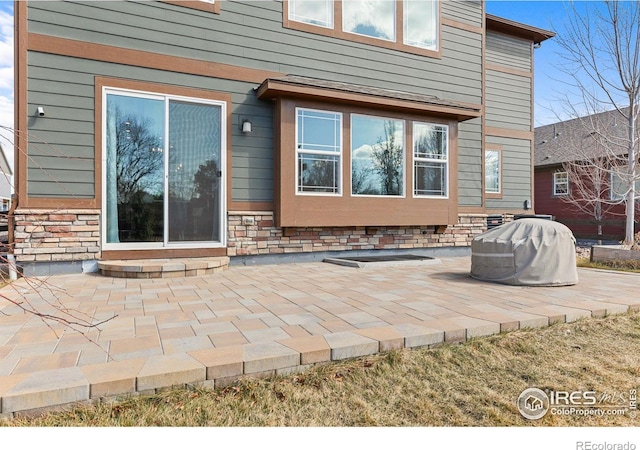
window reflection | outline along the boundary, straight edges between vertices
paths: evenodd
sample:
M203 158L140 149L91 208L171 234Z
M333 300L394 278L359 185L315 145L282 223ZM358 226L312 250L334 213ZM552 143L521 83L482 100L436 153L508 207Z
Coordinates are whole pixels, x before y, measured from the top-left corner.
M289 9L289 20L292 20L333 29L333 0L290 0L288 5Z
M433 0L404 0L404 44L427 49L437 49L438 44L437 39L437 2Z
M343 30L347 32L395 42L395 0L350 0L343 2Z
M352 115L351 123L352 159L352 195L370 195L401 196L404 192L404 122L400 120L387 119L368 116Z

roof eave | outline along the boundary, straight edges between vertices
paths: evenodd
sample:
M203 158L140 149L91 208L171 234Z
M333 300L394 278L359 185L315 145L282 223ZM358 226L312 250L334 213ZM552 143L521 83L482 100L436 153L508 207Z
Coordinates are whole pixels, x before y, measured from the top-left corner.
M554 37L556 33L554 32L531 26L517 22L497 16L486 14L486 25L487 29L490 29L530 40L535 44L539 44L548 39Z

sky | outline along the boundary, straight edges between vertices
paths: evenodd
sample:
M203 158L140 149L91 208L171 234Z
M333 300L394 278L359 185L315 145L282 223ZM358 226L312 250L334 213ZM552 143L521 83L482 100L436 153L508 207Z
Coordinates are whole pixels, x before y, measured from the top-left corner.
M535 109L534 126L545 125L557 121L559 112L558 99L560 95L558 91L559 84L557 80L559 75L558 66L558 54L559 48L553 38L542 43L541 47L535 50L534 56L535 60ZM565 7L563 1L522 1L488 0L485 5L488 13L537 27L562 33L563 26L566 21ZM13 1L0 0L0 126L13 127ZM0 139L10 162L13 162L12 150L6 141L2 139L2 130L0 130Z
M567 119L562 112L561 98L567 87L560 82L565 77L559 70L560 54L560 48L556 43L555 39L551 38L543 42L540 47L534 50L534 126L540 126ZM498 16L561 34L567 22L567 18L564 1L548 1L544 0L524 1L490 0L486 2L486 13Z

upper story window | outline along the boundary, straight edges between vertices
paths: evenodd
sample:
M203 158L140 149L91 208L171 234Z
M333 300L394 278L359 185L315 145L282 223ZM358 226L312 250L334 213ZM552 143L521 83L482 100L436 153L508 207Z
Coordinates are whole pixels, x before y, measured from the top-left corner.
M555 172L553 175L553 195L558 196L563 196L569 194L569 183L568 176L567 172Z
M413 129L414 184L414 196L448 197L448 127L444 125L439 125L417 122L413 122Z
M342 114L334 112L297 108L296 117L297 193L315 193L340 194L341 189L342 131Z
M395 41L396 6L396 2L392 0L349 0L343 2L342 18L343 22L343 31L379 39L390 41Z
M290 20L328 28L333 28L333 0L294 0L289 2L289 8L288 15Z
M325 35L423 55L439 57L439 19L440 11L439 0L288 0L285 4L285 27L292 28Z
M404 0L404 42L406 45L433 50L437 50L438 46L438 5L436 0Z

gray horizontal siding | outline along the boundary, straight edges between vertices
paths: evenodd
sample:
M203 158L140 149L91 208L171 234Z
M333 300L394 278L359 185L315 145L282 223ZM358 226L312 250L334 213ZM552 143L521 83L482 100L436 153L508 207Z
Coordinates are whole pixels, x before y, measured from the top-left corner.
M258 100L252 92L253 85L246 83L151 70L38 53L29 52L29 80L28 109L31 113L28 173L28 192L30 196L49 197L69 197L90 198L94 196L95 133L94 126L94 75L133 79L178 86L185 86L199 89L232 93L232 134L229 138L233 146L232 156L233 166L239 169L232 174L232 185L233 199L239 201L271 201L273 180L273 120L271 104ZM249 137L240 132L240 120L245 117L251 119L254 131ZM46 116L41 118L32 116L38 106L44 106Z
M281 2L253 1L249 2L224 2L220 16L160 2L91 2L87 4L74 2L32 2L29 9L29 29L33 32L158 53L205 60L251 68L304 75L381 87L388 87L391 82L395 89L439 95L445 98L479 103L481 98L481 39L477 34L444 26L442 35L443 59L433 59L359 43L283 28ZM470 21L475 23L482 11L480 2L456 2L445 7L449 16L456 10L460 17L471 17Z
M526 40L504 34L488 31L486 38L487 43L486 56L487 62L499 65L505 67L528 71L532 71L531 41Z
M486 76L486 89L487 93L485 106L486 120L486 125L490 127L504 128L522 131L530 131L532 121L531 112L531 78L489 70Z
M480 34L446 26L442 30L442 59L436 59L339 39L283 28L281 2L225 2L219 15L159 2L29 2L29 31L83 41L269 71L301 75L432 95L445 99L476 103L482 102L482 47ZM99 75L190 87L233 94L232 163L232 198L236 201L273 201L273 120L271 103L258 101L252 92L253 84L35 53L29 54L29 111L35 111L36 106L44 106L47 112L46 118L34 119L30 129L38 138L30 143L29 196L94 196L93 174L94 156L94 75ZM480 205L481 129L479 119L460 125L460 143L459 190L461 205ZM482 5L475 1L442 2L443 17L477 26L482 26ZM56 175L55 187L49 188L44 180L52 175L40 167L54 167L51 158L58 152L69 162ZM249 137L239 132L239 124L243 118L251 118L254 131Z
M503 184L502 188L502 199L487 199L487 209L522 209L525 200L532 200L531 183L531 144L529 140L490 136L486 136L487 143L500 145L503 147L502 156L502 180Z
M446 1L441 1L442 12L444 17L474 26L481 27L483 18L482 15L482 8L479 1L457 0L448 0Z
M480 118L464 122L459 124L458 133L458 194L459 204L465 206L482 206L482 176L480 168L482 167L482 146L481 121Z

